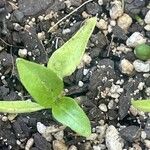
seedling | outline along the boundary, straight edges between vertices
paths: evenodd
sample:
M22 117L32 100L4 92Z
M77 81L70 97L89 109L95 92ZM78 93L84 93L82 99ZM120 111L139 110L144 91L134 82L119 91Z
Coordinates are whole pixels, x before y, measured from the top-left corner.
M88 41L93 31L96 24L96 17L87 20L83 26L79 30L75 35L60 48L53 53L48 63L48 68L41 65L19 58L16 61L17 67L21 81L24 86L34 99L37 102L25 101L0 101L0 112L11 113L25 113L32 112L44 109L52 109L53 117L61 123L69 127L73 130L79 134L83 136L89 136L91 133L91 129L90 122L87 116L74 99L67 97L63 95L63 78L70 75L74 72L76 68L79 64L84 53Z
M148 100L136 100L138 101L132 100L132 105L139 110L145 112L150 112L150 99L146 99Z
M146 60L150 59L150 46L146 44L141 44L136 47L134 52L135 52L136 57L142 60Z

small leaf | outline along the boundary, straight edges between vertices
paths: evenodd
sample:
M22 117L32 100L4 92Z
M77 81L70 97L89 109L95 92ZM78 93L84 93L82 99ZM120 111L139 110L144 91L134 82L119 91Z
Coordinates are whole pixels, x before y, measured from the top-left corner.
M87 21L79 30L74 36L61 47L53 53L49 60L48 64L48 68L49 68L55 72L60 78L71 75L75 70L76 68L79 64L82 58L85 51L86 46L91 35L93 31L96 24L96 17L94 17L87 20Z
M75 101L74 99L67 97L62 97L61 99L57 101L57 103L53 106L52 111L52 113L56 120L57 120L63 124L70 127L73 130L79 134L83 136L89 136L91 133L91 129L90 122L88 118L84 112Z
M131 101L133 106L139 110L145 112L150 112L150 99L146 99L148 100L135 100L137 101L133 100Z
M28 101L0 101L0 112L7 113L26 113L38 111L44 109L45 109L45 108L36 103Z
M150 46L146 44L139 44L141 45L136 46L135 51L134 51L137 58L138 58L142 60L146 60L150 59Z
M61 93L63 89L63 82L54 72L47 68L41 65L18 58L17 61L17 66L21 81L27 90L39 105L46 107L52 107L52 106L56 99Z

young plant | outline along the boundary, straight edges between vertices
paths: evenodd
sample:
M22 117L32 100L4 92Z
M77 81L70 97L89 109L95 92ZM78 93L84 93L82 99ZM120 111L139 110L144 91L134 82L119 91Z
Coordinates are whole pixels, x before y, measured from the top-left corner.
M138 101L132 100L131 102L134 107L141 111L146 112L150 112L150 99L146 99L148 100L136 100Z
M146 44L141 44L136 47L134 52L135 52L136 57L142 60L146 60L150 59L150 46Z
M32 112L44 109L52 109L53 117L61 123L69 127L73 130L79 134L83 136L89 136L91 132L90 122L87 116L74 99L67 97L63 95L63 77L71 75L75 70L77 66L80 62L83 55L88 41L93 31L96 24L96 17L88 19L75 35L60 48L53 53L48 63L48 68L41 65L19 58L16 61L17 67L21 81L24 86L34 99L37 102L25 101L0 101L0 112L11 113L23 113Z

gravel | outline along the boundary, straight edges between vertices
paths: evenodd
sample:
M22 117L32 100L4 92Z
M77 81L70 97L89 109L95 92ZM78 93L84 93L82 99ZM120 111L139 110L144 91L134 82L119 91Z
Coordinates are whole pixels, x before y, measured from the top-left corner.
M133 63L133 65L136 71L139 72L150 72L150 61L146 61L146 62L139 60L135 60Z
M150 10L149 10L146 15L144 19L144 20L146 24L150 24Z
M122 5L120 1L115 0L114 2L111 2L111 8L109 12L110 14L111 19L116 19L121 16L122 16L123 12Z
M106 142L106 146L108 149L109 150L122 150L123 146L123 143L118 131L117 130L113 125L111 125L107 128L106 133L106 138L105 136L106 140L105 138Z
M130 142L137 141L138 141L140 137L141 131L140 127L132 125L132 126L125 127L125 128L120 131L120 134L122 138Z
M135 32L127 39L126 44L128 47L135 47L140 44L142 44L146 42L146 40L143 35L139 32Z

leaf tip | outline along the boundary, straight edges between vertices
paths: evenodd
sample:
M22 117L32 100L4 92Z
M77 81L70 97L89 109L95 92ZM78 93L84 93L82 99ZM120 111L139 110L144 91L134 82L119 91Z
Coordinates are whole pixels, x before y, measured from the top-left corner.
M16 64L17 64L23 61L25 59L19 58L16 59Z

